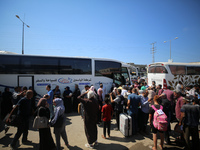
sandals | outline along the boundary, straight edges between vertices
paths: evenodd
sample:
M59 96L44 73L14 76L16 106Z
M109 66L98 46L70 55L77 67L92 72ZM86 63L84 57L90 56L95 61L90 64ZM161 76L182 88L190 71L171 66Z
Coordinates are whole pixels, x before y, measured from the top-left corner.
M93 149L93 148L95 145L98 146L98 142L96 141L95 140L94 145L90 144L86 143L88 144L85 144L85 147Z
M102 134L102 138L106 139L107 138L103 135ZM95 143L96 143L96 142L95 141Z

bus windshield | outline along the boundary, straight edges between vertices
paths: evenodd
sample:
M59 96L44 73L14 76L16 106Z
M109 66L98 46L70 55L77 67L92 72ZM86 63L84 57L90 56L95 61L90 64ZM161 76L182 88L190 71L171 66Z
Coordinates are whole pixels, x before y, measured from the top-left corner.
M168 72L164 66L153 66L149 67L148 73L168 73Z

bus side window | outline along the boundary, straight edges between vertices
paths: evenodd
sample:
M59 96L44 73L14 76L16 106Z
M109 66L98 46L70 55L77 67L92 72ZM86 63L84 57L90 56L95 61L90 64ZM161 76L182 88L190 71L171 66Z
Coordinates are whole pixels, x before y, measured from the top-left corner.
M176 66L172 66L170 65L169 67L171 71L172 74L175 75L176 75Z
M199 75L200 73L200 67L187 67L187 75Z
M195 68L193 67L187 67L187 75L195 75Z
M171 71L172 74L175 75L185 75L186 73L186 66L180 66L170 65L169 67Z
M195 67L195 75L199 75L200 73L200 67Z
M16 56L6 56L6 57L3 55L1 55L0 58L0 74L18 74L20 70L20 57Z
M185 75L186 73L186 67L184 66L177 66L176 74L179 75Z

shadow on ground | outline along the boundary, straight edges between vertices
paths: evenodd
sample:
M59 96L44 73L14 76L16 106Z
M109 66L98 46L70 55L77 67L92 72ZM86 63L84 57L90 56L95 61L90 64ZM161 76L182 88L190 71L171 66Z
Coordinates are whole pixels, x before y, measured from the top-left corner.
M130 150L151 150L153 146L153 142L152 145L144 146L143 143L138 143L136 144L129 149ZM170 145L164 145L164 148L162 149L167 150L182 150L185 148L183 147L179 147L173 143ZM157 146L157 150L162 150L158 147L160 146Z
M127 150L129 149L125 146L119 144L111 143L109 144L99 143L98 146L94 146L94 149L99 150L107 149L112 150Z
M12 142L13 138L9 137L13 135L11 134L7 134L1 138L0 141L0 145L2 145L2 148L7 147L9 147L9 144ZM16 145L17 146L19 150L22 149L30 150L28 149L32 150L35 149L39 149L39 144L34 143L30 142L30 143L26 145L30 146L30 148L20 148L20 146L19 139Z

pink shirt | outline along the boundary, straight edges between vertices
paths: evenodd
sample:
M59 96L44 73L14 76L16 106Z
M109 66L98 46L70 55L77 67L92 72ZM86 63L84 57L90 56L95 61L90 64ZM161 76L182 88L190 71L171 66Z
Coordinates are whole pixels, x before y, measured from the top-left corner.
M164 90L162 89L161 88L158 92L158 95L161 95L162 94Z
M137 88L139 85L140 84L134 84L134 88Z
M177 101L175 109L176 117L176 118L180 120L181 118L181 108L183 105L183 98L181 95L178 99L177 97Z
M101 100L102 102L103 98L102 100L102 95L103 91L102 88L100 88L97 90L97 94L99 95L99 100Z
M167 97L167 98L171 103L171 105L174 105L174 96L173 91L172 91L168 89L166 91L165 89L163 93L165 93Z

